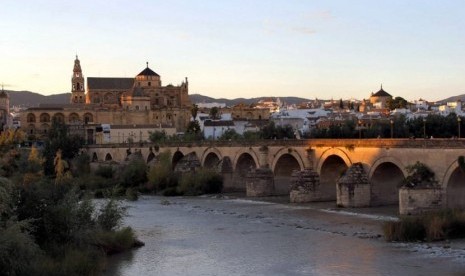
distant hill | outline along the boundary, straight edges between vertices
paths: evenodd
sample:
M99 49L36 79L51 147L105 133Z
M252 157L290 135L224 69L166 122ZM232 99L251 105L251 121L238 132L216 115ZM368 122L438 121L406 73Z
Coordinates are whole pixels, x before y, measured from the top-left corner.
M30 107L35 107L41 104L64 104L69 103L70 93L57 94L46 96L38 93L27 91L7 91L10 96L10 105Z
M65 104L69 103L70 93L55 94L47 96L37 93L29 91L7 91L10 96L10 105L22 106L29 107L35 107L41 104ZM227 99L223 98L214 98L197 94L190 94L189 97L192 103L209 103L213 102L224 103L228 106L233 106L242 103L249 105L249 104L256 103L261 100L271 98L275 99L278 97L259 97L246 99L246 98ZM290 104L298 104L303 102L310 101L308 99L296 97L279 97L281 101Z
M189 95L191 102L196 103L212 103L210 102L224 103L228 106L233 106L240 103L249 104L256 103L261 100L273 98L273 99L280 98L281 102L284 102L288 104L297 104L309 101L309 99L302 98L296 97L258 97L246 99L247 98L224 99L226 98L214 98L197 94Z
M465 102L465 94L461 94L461 95L454 96L444 99L440 101L437 102L452 102L456 101L460 99L463 102Z

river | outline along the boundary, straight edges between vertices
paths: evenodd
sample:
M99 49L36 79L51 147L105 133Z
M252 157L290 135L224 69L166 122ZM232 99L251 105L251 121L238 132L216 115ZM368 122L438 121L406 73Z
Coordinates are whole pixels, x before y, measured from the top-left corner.
M153 196L143 196L137 201L123 203L129 207L125 224L134 228L139 238L145 242L145 246L126 253L110 257L108 268L104 275L319 275L465 275L465 242L417 243L410 244L385 242L381 235L381 225L384 220L395 219L382 208L350 211L341 211L333 207L334 203L321 203L298 205L258 201L232 197L184 197L168 198Z

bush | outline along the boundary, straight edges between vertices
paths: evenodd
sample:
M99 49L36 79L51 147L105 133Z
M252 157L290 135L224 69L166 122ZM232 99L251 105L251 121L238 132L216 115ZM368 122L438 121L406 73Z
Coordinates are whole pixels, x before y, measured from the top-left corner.
M383 226L384 235L387 241L421 241L426 240L431 241L442 240L452 238L460 238L465 237L465 211L453 210L441 210L443 211L434 212L415 217L401 217L400 221L390 222L386 222Z
M158 162L153 166L152 166L147 174L148 182L146 187L145 187L147 191L151 191L160 192L166 189L178 186L178 179L177 175L173 172L172 168L170 152L162 152L158 157Z
M98 233L97 238L97 245L104 250L105 253L109 255L122 252L134 247L136 240L135 235L133 231L130 227L126 227L119 230L111 232L107 231L103 231Z
M103 166L99 165L97 169L96 169L94 174L97 176L98 176L109 179L113 178L113 167L109 166Z
M100 228L106 231L111 231L117 228L121 223L123 218L126 213L126 209L120 206L115 200L112 199L107 201L107 203L101 208L97 217L97 221Z
M200 169L200 170L183 174L179 183L178 192L187 195L198 195L203 194L218 193L222 191L223 185L223 181L221 175L211 170L205 169Z
M147 166L143 160L136 159L131 161L126 166L122 168L121 173L118 178L120 179L120 184L124 187L136 187L143 184L147 182Z
M34 241L33 237L29 233L29 224L25 222L19 223L15 222L5 227L0 226L0 266L2 275L34 275L39 271L36 271L36 267L38 260L42 253L40 249Z

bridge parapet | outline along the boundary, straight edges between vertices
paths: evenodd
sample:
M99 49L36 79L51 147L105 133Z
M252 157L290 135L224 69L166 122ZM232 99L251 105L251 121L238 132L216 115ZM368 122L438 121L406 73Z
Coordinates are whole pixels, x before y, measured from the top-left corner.
M85 145L89 148L138 148L155 146L164 147L256 147L260 146L277 147L307 147L311 148L318 147L344 147L348 148L353 147L408 148L465 148L465 139L304 139L300 140L294 139L286 140L259 140L249 141L245 140L237 141L195 141L191 142L181 141L165 141L157 143L149 143L145 142L137 143L116 143Z

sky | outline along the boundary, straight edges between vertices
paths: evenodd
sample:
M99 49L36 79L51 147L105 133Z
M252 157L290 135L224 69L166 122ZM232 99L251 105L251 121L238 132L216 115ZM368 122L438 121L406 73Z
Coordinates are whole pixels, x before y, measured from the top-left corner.
M411 100L423 99L438 100L465 93L465 1L459 0L320 0L283 0L227 1L193 0L187 1L127 0L90 0L68 1L61 0L13 1L2 0L0 15L0 81L7 90L28 90L47 95L71 91L71 78L75 55L79 55L84 77L134 77L147 65L161 76L162 84L179 84L188 76L190 94L196 93L217 98L228 98L270 96L278 97L293 96L311 99L362 99L379 90L381 84L389 94Z

